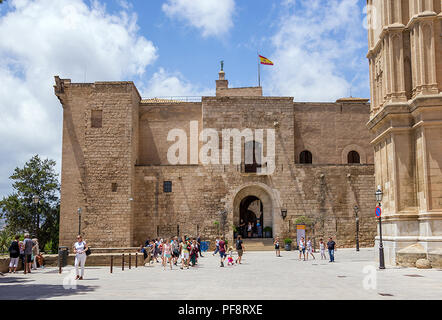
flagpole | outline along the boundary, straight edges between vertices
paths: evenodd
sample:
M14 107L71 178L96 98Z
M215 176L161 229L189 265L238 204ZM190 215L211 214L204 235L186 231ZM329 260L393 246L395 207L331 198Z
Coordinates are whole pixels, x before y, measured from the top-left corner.
M258 87L261 87L260 82L260 61L259 54L257 51L258 65Z

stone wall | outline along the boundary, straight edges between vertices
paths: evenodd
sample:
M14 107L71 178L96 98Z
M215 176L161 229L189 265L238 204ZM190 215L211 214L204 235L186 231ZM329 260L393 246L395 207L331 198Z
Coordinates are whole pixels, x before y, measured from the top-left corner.
M77 208L82 208L81 232L86 240L92 242L96 246L130 246L132 239L132 212L130 199L133 191L134 164L136 164L138 135L137 131L140 97L132 82L112 82L88 84L71 84L69 80L58 81L55 91L63 105L64 118L61 193L60 245L71 246L78 231L78 219ZM92 126L92 111L102 112L102 124L98 127Z
M219 231L213 222L220 221L219 212L232 204L239 191L247 187L253 186L246 195L255 195L263 199L261 195L269 193L269 198L273 199L275 204L270 203L271 209L264 214L264 221L270 221L269 226L276 230L278 236L296 238L296 226L295 221L298 216L305 215L317 220L314 234L316 238L332 236L337 239L338 246L355 246L355 221L354 204L360 208L360 246L373 246L376 229L376 221L374 217L373 185L374 181L372 165L356 165L352 166L332 165L328 166L306 165L294 165L289 169L279 170L272 176L259 176L241 173L233 166L222 166L218 167L178 166L137 166L137 192L135 196L135 245L143 242L146 238L175 236L177 232L194 236L200 233L203 238L213 240ZM232 235L232 224L238 225L240 217L234 216L232 208L229 212L227 232ZM163 181L172 181L173 193L163 193L162 188ZM289 213L284 221L280 216L280 210L283 206ZM309 236L313 236L313 230L307 230ZM272 216L266 217L266 213Z
M342 99L335 103L293 103L292 97L232 96L202 97L202 103L159 102L142 102L133 84L129 82L82 84L71 84L69 80L57 80L56 93L63 105L64 112L60 244L71 247L78 229L77 207L82 207L82 231L86 240L94 247L121 247L139 245L149 238L200 234L205 239L213 240L220 230L213 222L220 221L220 211L227 210L226 231L229 237L233 237L232 226L239 223L239 204L244 197L255 196L263 203L263 227L272 227L274 236L296 238L295 219L304 214L317 222L315 228L307 231L309 236L336 237L339 246L355 246L355 219L353 206L360 207L360 246L371 246L376 228L372 212L374 184L372 157L369 145L370 136L364 126L369 114L367 100L354 98ZM275 130L275 172L267 174L244 173L244 150L238 163L233 163L233 152L238 150L230 146L231 163L203 165L191 157L190 149L201 148L203 142L191 138L191 121L197 124L196 135L208 127L218 132L220 156L223 145L221 134L226 129ZM174 142L166 139L172 129L182 129L187 135L187 164L170 165L167 158L167 150ZM299 164L299 153L307 148L313 153L313 164ZM360 152L361 164L350 165L346 163L347 153L353 150ZM101 112L102 126L96 129L92 124L93 115ZM163 192L164 181L172 181L172 193ZM267 135L264 131L263 151L267 154ZM288 214L284 220L281 216L281 209L286 209Z

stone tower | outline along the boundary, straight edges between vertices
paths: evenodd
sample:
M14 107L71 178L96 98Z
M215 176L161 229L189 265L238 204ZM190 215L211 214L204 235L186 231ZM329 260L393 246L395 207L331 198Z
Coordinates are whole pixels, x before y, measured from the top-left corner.
M375 175L376 185L380 185L384 194L382 203L383 209L383 235L386 263L392 265L396 264L413 265L418 258L427 258L435 263L440 257L442 246L442 58L442 17L440 0L368 0L369 16L369 48L368 57L370 66L371 106L370 120L367 125L375 137L372 141L375 153Z
M134 173L138 150L138 120L140 95L132 82L113 82L73 83L68 79L56 78L55 93L63 107L63 136L60 223L60 245L72 247L79 229L79 217L76 209L81 208L81 234L95 247L131 247L133 234L133 209Z

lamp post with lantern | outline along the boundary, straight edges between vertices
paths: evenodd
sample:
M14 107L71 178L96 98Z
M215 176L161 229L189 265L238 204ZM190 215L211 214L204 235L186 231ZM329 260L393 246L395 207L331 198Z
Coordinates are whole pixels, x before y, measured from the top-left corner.
M379 262L380 264L379 269L385 269L384 256L384 252L382 238L382 227L381 208L381 204L383 196L383 193L380 185L378 188L376 192L375 193L376 201L378 202L378 206L376 209L376 215L378 216L379 222L379 233L380 237L379 250Z
M360 251L359 248L359 215L358 217L359 208L356 204L354 207L355 216L356 228L356 251Z
M36 237L38 237L39 229L39 225L40 221L38 212L38 208L37 207L40 200L39 196L38 195L34 195L32 199L33 201L34 206L35 222L35 228L34 232Z
M77 210L78 215L79 219L79 229L78 234L81 235L81 214L82 210L80 206Z

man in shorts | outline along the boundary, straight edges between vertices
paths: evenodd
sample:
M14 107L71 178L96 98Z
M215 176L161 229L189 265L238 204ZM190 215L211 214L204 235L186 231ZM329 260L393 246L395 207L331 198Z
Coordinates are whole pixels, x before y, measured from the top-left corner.
M32 260L31 255L32 257L32 252L34 244L30 237L28 233L27 232L24 236L25 238L23 243L24 247L24 264L25 270L24 268L24 273L31 273L31 268Z
M221 237L219 243L219 252L221 260L221 264L220 267L224 267L224 261L226 257L226 253L225 242L223 237Z
M240 235L238 235L236 242L236 249L238 256L237 260L236 258L236 263L239 264L241 264L241 261L243 253L244 247L243 242Z

